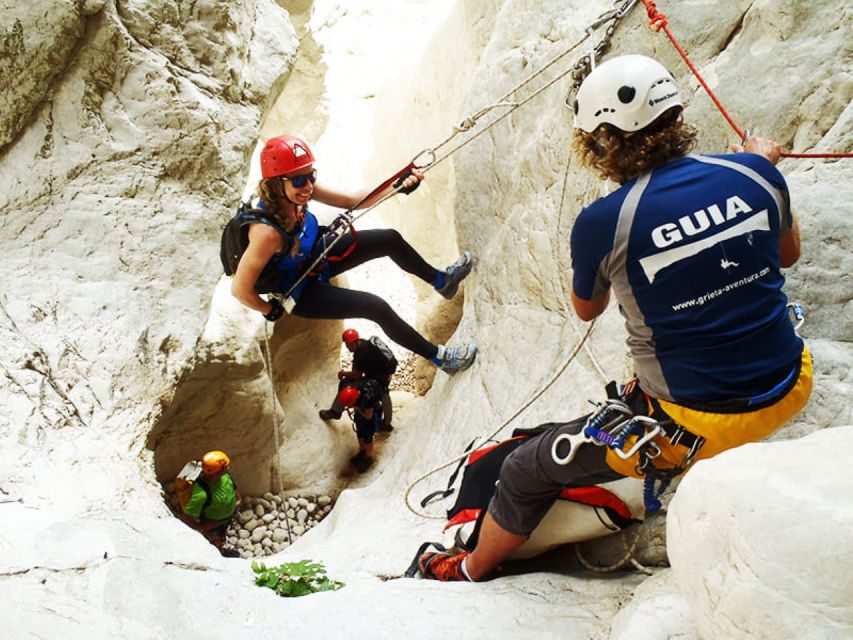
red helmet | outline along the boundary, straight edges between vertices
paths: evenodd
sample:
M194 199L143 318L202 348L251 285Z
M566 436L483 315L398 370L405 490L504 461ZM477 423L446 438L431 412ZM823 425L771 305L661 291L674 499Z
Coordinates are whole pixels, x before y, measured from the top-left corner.
M342 336L342 342L347 343L359 340L359 335L357 331L352 328L348 328L343 331Z
M361 395L359 391L355 386L347 386L339 391L338 397L339 401L346 407L353 407Z
M298 137L287 135L270 138L266 143L260 154L261 173L263 178L267 179L290 174L311 166L315 160L313 154L307 144Z

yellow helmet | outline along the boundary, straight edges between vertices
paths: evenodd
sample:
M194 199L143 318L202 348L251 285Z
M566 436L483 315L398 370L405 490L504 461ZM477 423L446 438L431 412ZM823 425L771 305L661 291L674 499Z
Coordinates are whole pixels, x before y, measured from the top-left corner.
M211 476L224 471L228 469L230 465L230 459L226 453L218 450L206 452L202 459L202 468L204 475Z

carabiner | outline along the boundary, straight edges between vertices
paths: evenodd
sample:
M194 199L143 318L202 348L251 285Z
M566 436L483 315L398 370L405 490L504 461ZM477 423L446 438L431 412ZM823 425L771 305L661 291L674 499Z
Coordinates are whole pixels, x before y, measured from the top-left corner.
M804 309L799 303L788 303L786 307L790 314L793 315L795 321L794 323L794 330L797 331L801 327L805 320L805 316Z
M418 153L411 161L412 167L419 170L428 168L432 166L436 161L436 154L434 148L427 148ZM418 160L427 153L430 160L424 164L420 164Z
M626 453L619 449L614 449L616 455L623 459L628 459L634 455L645 445L650 442L661 433L661 428L659 423L654 419L644 416L636 416L631 420L639 423L654 424L653 428L646 431L645 435L638 439Z
M585 435L583 430L576 434L562 434L556 437L552 443L551 454L552 460L557 464L563 466L567 465L572 461L576 454L579 446L591 441L590 437ZM565 440L569 442L570 449L566 456L560 457L557 450L560 443Z

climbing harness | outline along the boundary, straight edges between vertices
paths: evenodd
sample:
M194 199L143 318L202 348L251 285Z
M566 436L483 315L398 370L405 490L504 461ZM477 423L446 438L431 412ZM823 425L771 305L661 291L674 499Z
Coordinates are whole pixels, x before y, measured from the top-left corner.
M657 421L646 416L635 416L629 407L622 401L608 399L595 413L591 415L583 429L578 434L562 434L553 440L551 453L552 459L557 465L565 466L573 460L579 447L584 444L589 443L610 448L622 459L627 459L633 456L644 446L650 443L662 430ZM623 451L626 440L631 434L639 437L628 451ZM558 450L563 441L570 443L570 448L565 456L560 456Z
M663 31L670 41L680 56L709 96L722 115L741 140L745 140L749 134L749 130L741 130L721 102L716 96L702 76L683 48L668 28L668 21L667 16L658 10L653 0L641 0L647 12L650 22L649 26L657 32ZM846 152L832 153L795 153L783 152L781 157L794 158L822 158L826 159L837 158L853 158L853 153Z
M682 462L678 469L659 490L655 490L655 481L663 478L663 474L669 475L671 471L664 472L655 468L650 462L661 454L661 449L655 440L663 433L663 426L661 422L649 416L637 415L623 400L610 398L599 404L597 410L591 414L583 428L576 434L561 434L554 439L551 450L551 456L554 463L563 466L572 462L579 448L585 444L609 447L619 458L628 459L638 454L640 458L639 469L644 472L644 504L646 513L651 514L661 509L659 498L673 477L687 468L701 445L696 447L688 453L689 458ZM569 451L564 455L560 455L559 450L564 441L569 444ZM634 435L637 439L625 450L627 439Z
M323 238L322 250L292 286L284 294L270 294L286 301L290 300L292 293L299 287L306 277L317 275L319 265L325 261L340 261L349 255L355 247L355 232L354 223L359 219L399 192L402 186L402 179L414 169L422 168L414 162L422 155L418 154L409 164L379 185L350 208L336 217L329 227L329 235L333 235L334 239ZM340 240L346 236L346 229L353 233L354 242L350 246L342 255L329 257L328 254ZM363 203L393 184L394 189L360 213L354 215L354 211ZM295 306L295 302L291 302L290 310Z

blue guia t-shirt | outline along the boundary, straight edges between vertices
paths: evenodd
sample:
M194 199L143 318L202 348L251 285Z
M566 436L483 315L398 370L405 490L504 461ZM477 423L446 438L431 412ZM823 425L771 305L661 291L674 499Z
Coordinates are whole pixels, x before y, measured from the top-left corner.
M581 211L572 231L573 288L576 296L588 300L598 297L612 287L626 321L629 349L642 387L653 396L677 402L699 402L751 397L764 393L788 374L800 357L803 346L788 318L779 257L779 237L793 225L786 182L771 162L756 154L741 153L717 156L686 156L638 177Z

